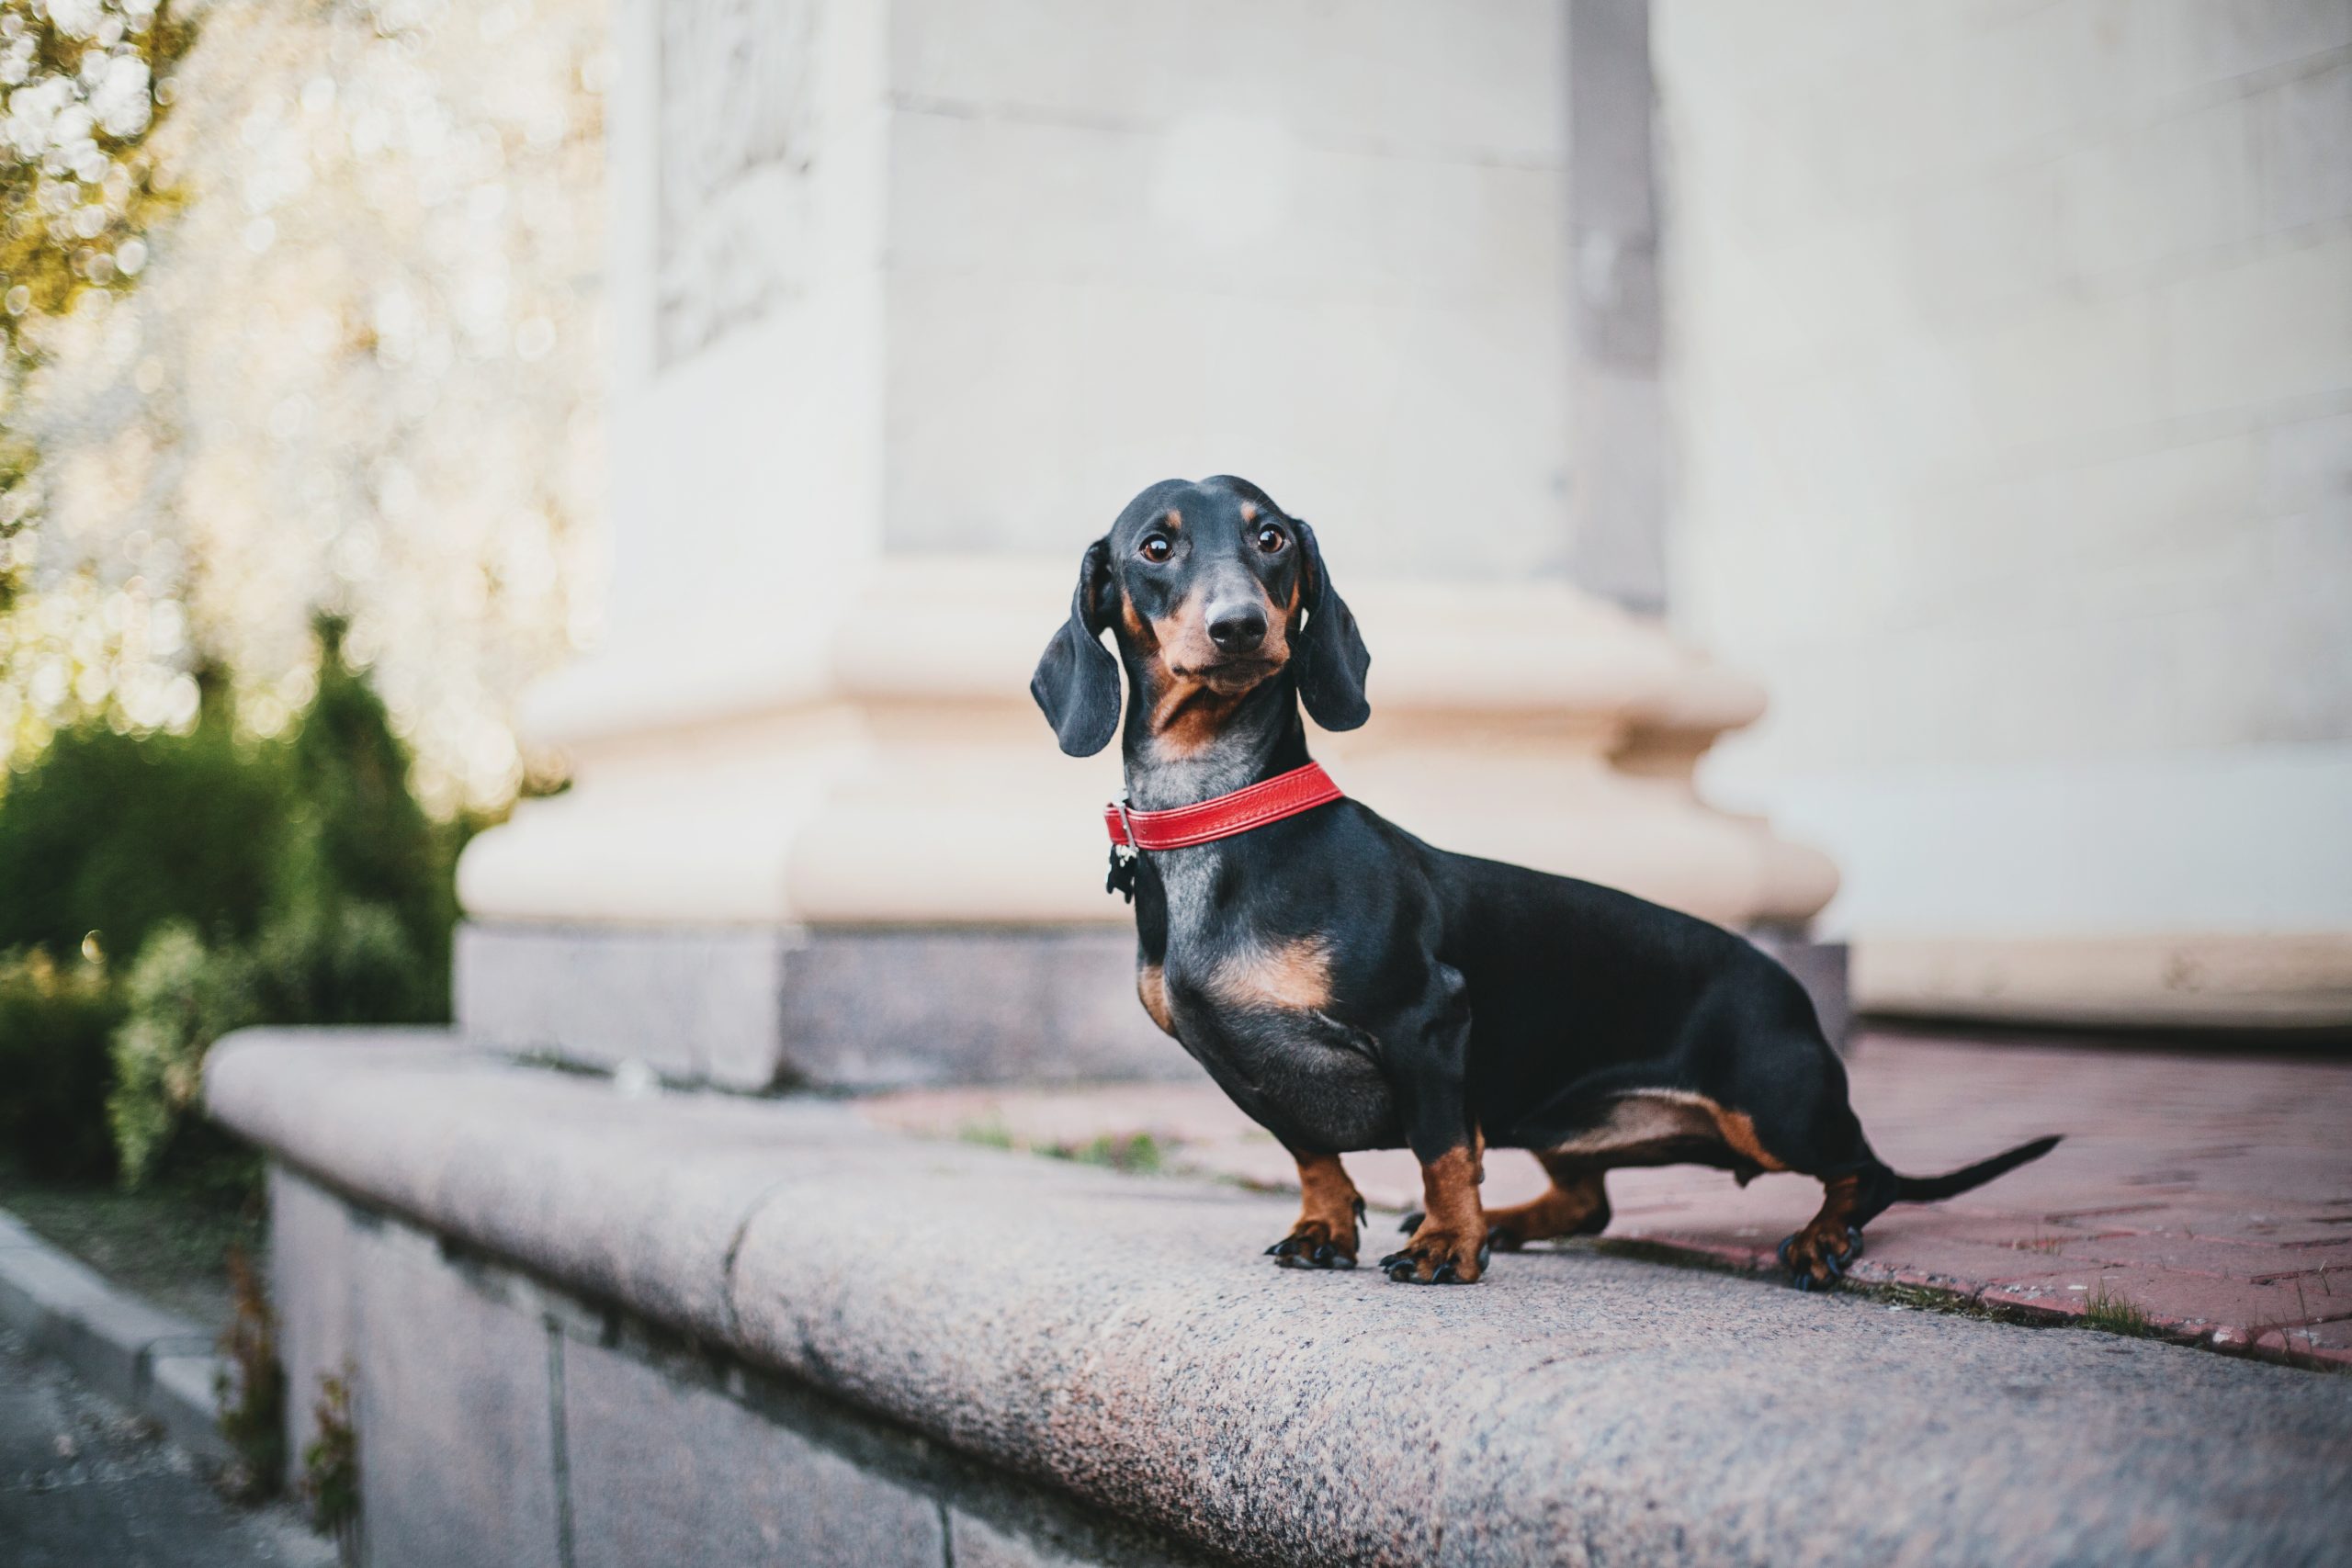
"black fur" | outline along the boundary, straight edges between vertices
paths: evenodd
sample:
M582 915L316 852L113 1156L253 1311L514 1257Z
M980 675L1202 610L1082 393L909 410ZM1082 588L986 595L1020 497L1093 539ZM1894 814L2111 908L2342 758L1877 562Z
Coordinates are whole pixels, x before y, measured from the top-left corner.
M1890 1201L1949 1197L2047 1151L2047 1139L1939 1179L1899 1178L1873 1154L1848 1104L1846 1076L1803 988L1782 966L1734 933L1611 888L1431 848L1351 797L1206 846L1142 855L1135 907L1145 985L1158 973L1176 1036L1242 1108L1304 1159L1402 1144L1430 1167L1450 1152L1486 1145L1554 1152L1596 1134L1629 1099L1693 1097L1745 1117L1774 1163L1828 1181L1849 1177L1850 1208L1833 1216L1856 1231ZM1120 723L1116 666L1095 635L1114 629L1129 689L1123 743L1130 799L1144 809L1189 804L1275 775L1309 760L1299 704L1326 728L1351 728L1366 720L1368 652L1309 530L1248 482L1223 475L1197 484L1167 480L1140 493L1083 558L1069 621L1049 644L1031 687L1068 752L1099 750ZM1590 1175L1616 1166L1697 1162L1750 1176L1763 1166L1722 1137L1690 1133L1593 1156ZM1245 601L1261 604L1289 651L1278 660L1214 648L1195 622L1220 614L1238 625ZM1236 980L1288 953L1294 973L1312 973L1318 954L1329 987L1316 998L1258 996Z

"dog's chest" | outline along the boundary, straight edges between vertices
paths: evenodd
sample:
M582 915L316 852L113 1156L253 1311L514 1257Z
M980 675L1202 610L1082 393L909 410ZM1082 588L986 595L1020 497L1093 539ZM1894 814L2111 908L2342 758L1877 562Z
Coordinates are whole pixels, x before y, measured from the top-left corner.
M1380 1146L1396 1141L1394 1098L1375 1059L1378 1043L1333 1017L1332 950L1322 937L1257 933L1216 899L1213 874L1181 866L1161 868L1169 891L1169 937L1159 990L1170 1031L1243 1109L1279 1134L1296 1143L1333 1150Z

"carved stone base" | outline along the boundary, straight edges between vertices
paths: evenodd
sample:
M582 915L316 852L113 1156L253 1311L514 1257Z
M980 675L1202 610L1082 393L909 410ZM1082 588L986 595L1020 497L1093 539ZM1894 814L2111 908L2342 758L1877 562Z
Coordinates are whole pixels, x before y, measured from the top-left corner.
M1101 804L1118 790L1117 757L1065 758L1025 691L1039 648L1068 610L1069 563L922 557L885 559L729 666L703 647L583 661L536 697L527 727L572 752L577 783L473 840L458 870L469 926L459 944L459 1016L469 1032L497 1044L606 1063L634 1056L669 1076L759 1089L786 1075L842 1086L1149 1075L1191 1066L1145 1022L1133 999L1131 914L1105 892ZM1344 790L1433 844L1615 886L1735 929L1799 931L1837 886L1827 859L1698 798L1690 771L1718 733L1756 717L1761 694L1645 622L1557 584L1451 584L1340 579L1374 651L1368 726L1309 740Z
M1201 1071L1181 1046L1149 1023L1134 994L1135 938L1119 927L794 928L550 926L471 921L458 931L456 1001L461 1033L475 1045L605 1069L638 1061L668 1081L756 1091L792 1085L849 1090L947 1085L1193 1079ZM1806 986L1833 1043L1842 1043L1848 1015L1843 947L1759 938Z
M983 1083L1192 1078L1200 1071L1179 1045L1151 1025L1134 995L1135 939L1114 927L845 929L538 926L472 921L459 929L456 1006L462 1032L476 1044L603 1068L638 1060L666 1079L753 1090L798 1085L845 1089Z

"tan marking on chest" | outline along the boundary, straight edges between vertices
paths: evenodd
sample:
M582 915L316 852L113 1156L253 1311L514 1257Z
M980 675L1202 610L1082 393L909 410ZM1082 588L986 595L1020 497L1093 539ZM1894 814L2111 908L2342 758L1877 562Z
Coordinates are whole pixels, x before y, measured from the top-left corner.
M1605 1122L1545 1152L1555 1155L1590 1156L1641 1154L1675 1143L1693 1140L1719 1143L1767 1170L1786 1170L1786 1165L1763 1147L1748 1114L1725 1108L1705 1096L1683 1090L1657 1089L1637 1092L1617 1100Z
M1142 1005L1158 1028L1173 1038L1175 1034L1162 965L1145 963L1137 968L1137 993Z
M1292 1010L1321 1010L1330 1005L1330 964L1328 945L1320 937L1306 937L1276 943L1251 945L1222 959L1211 974L1208 989L1227 1005Z

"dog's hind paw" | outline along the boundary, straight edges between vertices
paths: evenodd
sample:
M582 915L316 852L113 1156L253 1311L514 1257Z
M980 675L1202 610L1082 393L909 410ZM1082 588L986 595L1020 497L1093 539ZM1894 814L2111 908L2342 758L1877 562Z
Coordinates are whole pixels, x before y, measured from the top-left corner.
M1777 1250L1778 1259L1790 1275L1790 1286L1804 1292L1832 1289L1843 1280L1847 1269L1862 1252L1862 1235L1858 1228L1849 1225L1842 1227L1845 1245L1841 1249L1833 1245L1833 1236L1810 1226L1781 1240Z

